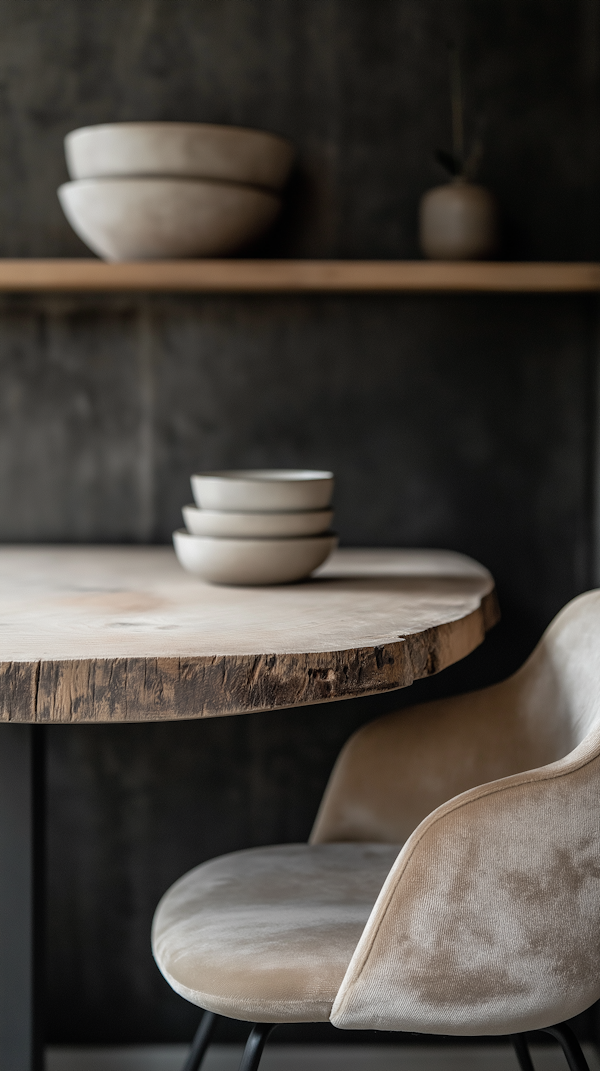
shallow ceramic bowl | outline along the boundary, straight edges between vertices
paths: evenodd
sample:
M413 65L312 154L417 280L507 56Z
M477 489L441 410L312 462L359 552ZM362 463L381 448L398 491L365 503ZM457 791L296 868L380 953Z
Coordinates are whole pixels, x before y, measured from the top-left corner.
M324 562L337 545L338 539L333 535L276 539L225 539L193 535L184 530L178 530L172 534L175 550L179 563L188 571L212 583L235 585L267 585L289 583L303 579Z
M255 185L278 191L286 182L294 157L294 147L288 140L268 132L237 127L198 123L164 122L126 122L104 124L76 129L65 137L65 152L69 173L72 179L124 176L171 176L204 178Z
M64 184L58 190L59 199L66 216L76 233L100 257L112 261L215 256L230 253L256 238L272 224L280 208L280 199L272 193L247 186L191 179L105 178L81 180Z
M189 533L200 536L258 538L296 537L322 534L330 529L333 517L333 510L315 510L277 513L255 512L235 512L200 509L188 504L182 510L185 523Z
M329 507L333 491L334 478L332 472L311 470L279 469L257 469L253 470L225 470L200 473L191 477L192 492L197 506L201 509L238 512L278 512L312 510L322 510Z

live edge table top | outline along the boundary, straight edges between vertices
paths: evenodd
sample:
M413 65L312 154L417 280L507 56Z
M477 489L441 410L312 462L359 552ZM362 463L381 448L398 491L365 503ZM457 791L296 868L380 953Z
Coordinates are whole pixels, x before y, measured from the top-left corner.
M33 723L84 723L153 721L221 716L285 708L377 693L407 686L414 680L439 671L472 652L498 618L493 578L473 559L448 551L339 549L309 581L293 585L256 588L211 586L182 571L169 547L7 546L0 548L0 721Z

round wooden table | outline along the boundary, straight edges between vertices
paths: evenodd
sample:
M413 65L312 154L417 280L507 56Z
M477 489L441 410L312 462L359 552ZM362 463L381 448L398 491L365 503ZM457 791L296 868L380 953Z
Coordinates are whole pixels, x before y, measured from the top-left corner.
M0 719L6 723L0 731L0 1063L1 1071L38 1071L42 1065L41 977L40 949L43 920L43 727L51 724L114 723L214 717L333 701L397 689L445 668L473 651L499 617L493 580L489 572L473 560L449 551L340 549L308 582L269 588L213 587L183 572L169 547L0 547Z

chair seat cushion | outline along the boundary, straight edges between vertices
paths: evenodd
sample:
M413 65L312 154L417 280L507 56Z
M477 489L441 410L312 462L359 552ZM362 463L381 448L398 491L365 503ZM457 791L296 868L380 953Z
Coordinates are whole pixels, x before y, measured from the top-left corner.
M226 855L200 865L177 881L163 897L155 913L152 938L154 956L163 975L176 992L198 1006L237 1019L258 1022L282 1022L327 1021L340 984L381 887L399 851L398 845L349 843L316 845L295 844L253 849Z

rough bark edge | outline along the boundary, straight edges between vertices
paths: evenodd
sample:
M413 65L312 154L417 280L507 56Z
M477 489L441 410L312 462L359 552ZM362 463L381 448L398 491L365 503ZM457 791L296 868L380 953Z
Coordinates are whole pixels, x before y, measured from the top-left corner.
M0 721L22 723L89 724L180 720L225 716L295 707L364 696L406 687L417 679L432 675L466 656L482 642L486 632L500 619L496 594L494 589L483 597L479 607L466 617L379 646L329 652L178 658L122 658L0 663Z

